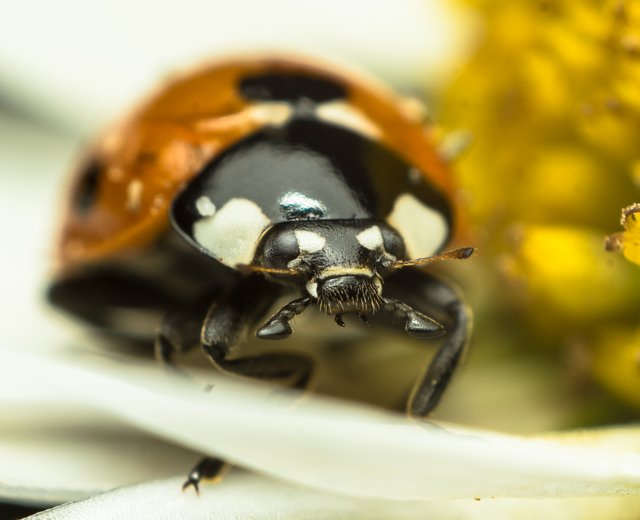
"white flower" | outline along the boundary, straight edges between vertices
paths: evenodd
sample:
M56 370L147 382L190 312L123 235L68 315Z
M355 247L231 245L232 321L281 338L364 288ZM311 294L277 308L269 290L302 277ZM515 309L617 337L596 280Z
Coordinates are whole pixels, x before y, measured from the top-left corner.
M252 510L260 512L258 518L305 517L361 518L360 508L371 518L395 517L418 518L426 511L458 512L467 516L492 510L527 511L530 501L504 499L622 496L637 493L640 482L640 431L634 427L533 438L516 437L449 425L436 426L411 422L400 416L372 408L310 396L294 405L291 394L275 393L269 386L244 384L216 374L205 393L202 386L127 357L85 358L80 367L50 356L0 350L0 408L7 424L14 424L0 437L2 458L0 494L24 499L53 501L76 498L141 478L139 464L150 464L146 478L170 469L180 474L195 457L176 445L224 458L241 467L252 469L255 474L234 470L218 485L205 485L199 498L191 491L181 492L180 477L126 488L48 513L44 518L114 518L118 511L132 518L202 518L208 510L241 517ZM479 499L494 505L471 508L470 503ZM69 445L68 434L75 432L76 449ZM123 456L135 459L136 464L123 463ZM63 458L50 453L63 448ZM68 429L54 419L61 415ZM152 453L134 453L146 446ZM43 428L36 434L28 431L32 427Z

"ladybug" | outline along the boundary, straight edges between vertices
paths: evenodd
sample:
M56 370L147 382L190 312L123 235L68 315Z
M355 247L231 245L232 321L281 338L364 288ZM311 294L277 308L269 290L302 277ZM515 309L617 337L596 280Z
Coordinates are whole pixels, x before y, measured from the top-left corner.
M297 354L277 353L238 357L233 350L244 331L255 327L258 338L274 340L290 336L292 318L314 305L343 327L345 314L386 326L401 324L408 333L424 338L445 337L424 376L417 382L407 405L409 415L423 418L437 405L464 351L470 329L470 313L457 291L419 267L438 259L470 257L473 247L442 252L452 235L455 209L451 176L424 127L424 121L384 87L354 73L293 58L265 57L228 60L174 78L94 145L72 182L59 241L57 271L47 294L52 303L111 334L144 340L147 322L155 328L155 351L164 360L199 345L218 369L250 377L288 380L293 387L304 388L311 377L312 361ZM186 484L197 487L201 477L216 475L223 463L207 458L192 471ZM287 295L294 299L273 313L275 301Z

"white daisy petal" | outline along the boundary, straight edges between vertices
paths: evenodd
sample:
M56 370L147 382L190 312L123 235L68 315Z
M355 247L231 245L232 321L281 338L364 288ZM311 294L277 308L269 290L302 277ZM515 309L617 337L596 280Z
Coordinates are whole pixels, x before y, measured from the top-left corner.
M73 367L47 358L0 351L0 411L4 414L17 406L82 406L102 411L152 434L204 453L221 456L241 466L321 490L350 496L405 500L451 498L528 497L564 497L632 494L640 490L640 442L622 445L614 435L612 445L598 437L594 443L586 434L580 443L563 440L524 438L451 427L440 428L409 422L394 414L312 396L294 406L292 400L265 387L240 383L218 376L213 388L205 394L200 386L159 372L155 366L133 366L113 362L99 370ZM637 431L629 429L622 435L626 439L640 438ZM31 374L28 379L14 375Z
M489 518L493 520L538 520L542 518L553 518L591 520L613 519L618 520L636 520L640 502L640 497L606 497L563 499L499 499L479 500L389 501L377 499L365 500L329 494L277 481L253 474L235 470L225 478L223 485L203 486L200 495L180 492L181 478L149 482L116 490L49 510L29 518L33 520L110 520L114 518L145 520L209 520L213 518L251 518L255 520L298 519L305 520L323 518L339 520L353 519L362 520L389 518L397 520L421 520L428 518L459 520L480 520Z

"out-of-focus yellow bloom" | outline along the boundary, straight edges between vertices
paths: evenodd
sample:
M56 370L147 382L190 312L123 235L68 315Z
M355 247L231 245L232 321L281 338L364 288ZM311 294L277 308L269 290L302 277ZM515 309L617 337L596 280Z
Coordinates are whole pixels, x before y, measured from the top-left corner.
M448 86L439 119L451 129L468 129L473 135L473 147L455 165L465 203L476 232L480 254L484 256L488 282L501 291L487 291L509 313L518 313L525 337L534 337L536 342L561 346L578 337L586 346L592 375L616 393L639 407L640 369L620 370L620 366L607 361L607 348L622 362L625 345L640 345L636 338L640 320L640 269L603 250L604 237L616 228L619 210L640 198L637 186L640 179L640 1L613 0L600 2L586 0L530 1L468 0L485 19L485 27L475 55ZM625 232L625 256L640 263L640 236L635 219Z
M533 320L547 329L578 330L587 328L585 323L593 322L599 325L617 318L621 313L619 306L621 300L633 300L640 290L640 286L634 277L634 268L619 258L609 256L602 246L602 238L595 235L590 229L573 226L549 225L528 225L519 230L515 230L513 253L505 255L501 265L503 273L513 280L519 280L526 289L524 296L533 306L528 309ZM545 302L543 308L535 309L541 302Z
M640 264L640 219L638 214L640 211L640 204L634 204L622 210L621 224L625 231L620 233L611 234L607 239L606 246L608 250L617 251L622 251L627 259L637 264Z
M610 389L613 393L640 408L640 331L634 327L627 328L609 329L604 331L597 337L593 350L592 364L595 377Z

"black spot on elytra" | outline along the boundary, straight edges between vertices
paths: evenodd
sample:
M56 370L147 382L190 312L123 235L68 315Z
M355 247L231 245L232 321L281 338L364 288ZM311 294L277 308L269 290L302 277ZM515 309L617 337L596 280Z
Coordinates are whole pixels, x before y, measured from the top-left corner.
M73 197L73 205L76 210L81 213L87 213L95 203L97 199L100 181L104 168L102 162L97 159L93 158L86 164L79 177Z
M347 96L344 86L330 79L297 73L281 73L268 73L244 78L240 83L239 90L242 96L249 100L264 101L282 101L295 103L303 99L311 100L316 103L321 103L338 99L343 99Z

